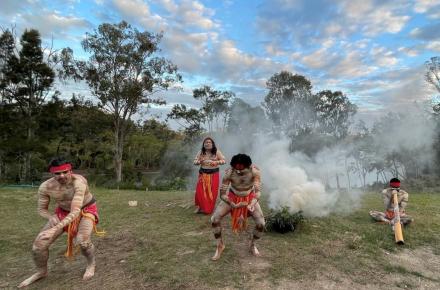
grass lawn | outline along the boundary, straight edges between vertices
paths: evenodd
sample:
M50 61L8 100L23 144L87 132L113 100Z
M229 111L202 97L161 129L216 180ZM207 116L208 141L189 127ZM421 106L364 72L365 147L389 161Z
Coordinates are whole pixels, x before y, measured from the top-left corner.
M66 244L66 235L62 236L51 246L48 277L31 285L30 289L265 289L440 289L440 194L412 193L407 211L416 221L404 230L405 245L399 246L394 243L394 236L389 226L373 223L367 214L370 209L382 210L382 202L378 193L364 194L362 206L350 215L333 215L323 218L305 219L294 233L282 234L266 232L258 245L262 256L257 258L248 254L247 241L248 233L234 234L230 232L230 218L226 217L223 223L226 248L222 258L214 263L210 258L216 249L208 216L193 214L192 192L152 192L93 189L100 211L100 228L107 231L106 237L92 237L97 249L97 269L95 277L85 283L81 279L86 263L80 254L71 262L63 257ZM1 188L0 193L0 254L0 288L13 288L34 272L31 250L33 240L46 221L36 213L36 189ZM129 200L138 200L138 207L128 207ZM263 201L263 210L267 210Z

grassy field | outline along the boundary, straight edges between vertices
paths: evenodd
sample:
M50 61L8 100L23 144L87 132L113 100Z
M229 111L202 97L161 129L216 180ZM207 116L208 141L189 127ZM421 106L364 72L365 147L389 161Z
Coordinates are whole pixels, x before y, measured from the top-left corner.
M30 286L30 289L265 289L440 289L440 194L415 193L410 195L408 211L415 219L415 223L404 229L405 246L395 246L393 235L389 226L373 223L368 216L369 209L382 209L381 199L377 193L365 194L361 208L348 215L333 215L323 218L306 219L294 233L282 234L266 232L258 245L262 256L258 258L250 256L247 249L247 233L230 234L229 217L224 218L226 249L220 261L213 262L209 259L214 254L215 247L208 216L194 214L192 206L192 192L161 192L119 191L94 189L93 193L97 197L101 220L99 228L107 231L106 237L93 237L97 250L97 272L92 280L85 282L81 280L85 265L85 259L79 254L74 261L68 261L63 257L66 239L64 234L51 248L48 277ZM0 288L13 288L34 272L31 256L32 241L45 221L36 214L36 189L2 188L0 192L0 254ZM138 200L138 207L128 207L129 200Z

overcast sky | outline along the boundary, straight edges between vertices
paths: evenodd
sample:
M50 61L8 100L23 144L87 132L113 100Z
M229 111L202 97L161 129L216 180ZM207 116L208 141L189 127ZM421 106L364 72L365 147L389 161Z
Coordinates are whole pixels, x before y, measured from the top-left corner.
M432 98L434 93L424 81L425 62L434 56L440 56L440 0L416 0L412 1L388 0L270 0L248 1L214 0L196 1L154 0L150 1L134 0L57 1L29 0L0 0L0 25L5 29L14 24L19 35L25 28L34 28L40 31L47 46L53 40L54 48L71 47L78 57L84 56L80 43L86 32L90 32L103 22L115 23L125 20L140 30L147 30L151 32L165 32L161 44L162 54L178 66L184 80L182 92L170 92L166 95L168 106L154 112L164 114L174 103L184 103L194 106L199 105L192 99L191 90L202 85L210 85L216 89L231 90L239 97L255 106L261 103L266 93L266 81L274 74L284 70L304 75L311 80L315 92L325 89L342 91L357 105L361 116L377 116L385 111ZM87 89L76 85L61 88L67 99L74 92L89 95Z

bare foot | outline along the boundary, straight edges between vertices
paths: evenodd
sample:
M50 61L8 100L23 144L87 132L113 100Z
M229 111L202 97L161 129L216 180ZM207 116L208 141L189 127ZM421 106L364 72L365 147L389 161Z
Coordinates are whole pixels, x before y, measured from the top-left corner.
M86 270L83 276L83 280L87 280L93 277L94 276L95 268L95 263L92 264L87 266Z
M18 285L18 288L22 288L27 286L34 282L47 276L47 271L43 272L38 272L34 274L30 277L25 280Z
M260 255L260 254L257 248L253 243L250 247L250 250L251 254L257 257L261 256Z
M219 259L220 258L222 253L225 248L225 245L223 243L219 243L217 246L215 254L211 259L211 260L215 261Z

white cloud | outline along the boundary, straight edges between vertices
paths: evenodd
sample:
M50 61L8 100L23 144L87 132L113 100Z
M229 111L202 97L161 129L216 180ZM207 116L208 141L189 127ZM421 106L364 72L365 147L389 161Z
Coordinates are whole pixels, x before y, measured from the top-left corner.
M265 48L266 53L272 56L282 56L286 54L286 52L279 48L276 44L272 43L270 43L266 45Z
M410 35L412 37L416 39L424 40L428 40L428 41L432 40L436 40L440 39L440 22L436 23L435 23L427 25L422 27L418 27L411 30Z
M411 57L415 57L419 55L420 52L417 49L413 48L403 47L399 47L398 50L399 52L403 52L407 55Z
M142 26L150 31L152 30L159 31L166 29L166 24L162 17L156 14L152 14L148 5L144 1L140 0L113 0L113 4L120 14L121 14L122 18L130 22L134 21L142 25Z
M328 72L331 77L345 77L349 78L358 77L365 77L369 74L376 70L377 68L371 65L363 64L363 55L357 51L352 51L347 53L343 59L337 63L334 63Z
M422 14L426 13L430 18L440 18L440 4L438 0L416 0L414 4L414 10L416 13L420 13Z
M342 32L344 28L343 27L341 24L333 22L334 23L329 23L325 29L325 31L327 35L336 35Z
M370 53L373 59L373 61L376 65L384 67L389 67L397 64L399 60L395 57L393 52L388 50L384 47L380 47L376 46L371 49Z
M432 50L433 51L440 52L440 41L431 41L433 42L429 42L426 46L426 49Z
M37 28L43 37L49 38L53 36L59 40L60 38L69 39L76 39L70 33L72 29L79 28L90 28L92 24L85 19L73 16L67 16L61 15L58 13L44 10L39 12L41 13L26 14L20 19L25 22L23 27L30 27Z
M312 53L303 57L302 57L301 61L309 67L313 68L314 69L318 69L326 67L338 57L334 54L330 54L325 47L322 48Z
M217 37L215 33L187 33L184 31L177 29L170 28L165 35L162 44L166 49L164 50L169 56L169 57L180 69L190 73L195 73L199 72L204 62L203 58L208 54L208 45L212 39Z
M239 85L254 85L258 87L261 87L265 85L265 81L273 74L282 70L292 70L292 68L284 64L277 63L270 59L255 57L238 49L232 41L228 40L224 40L216 43L209 60L209 75L215 75L218 80L222 82L232 82Z
M402 15L402 6L397 3L392 3L388 4L385 2L380 5L371 0L361 1L354 1L344 0L342 6L344 10L344 14L347 15L348 22L356 27L360 28L366 36L374 36L384 32L393 33L397 33L401 31L406 23L411 19L408 15Z
M207 8L201 3L197 1L184 0L178 4L171 0L159 0L158 2L171 14L169 18L177 22L183 27L189 26L193 26L201 29L208 30L214 29L220 27L212 19L214 15L214 10Z

